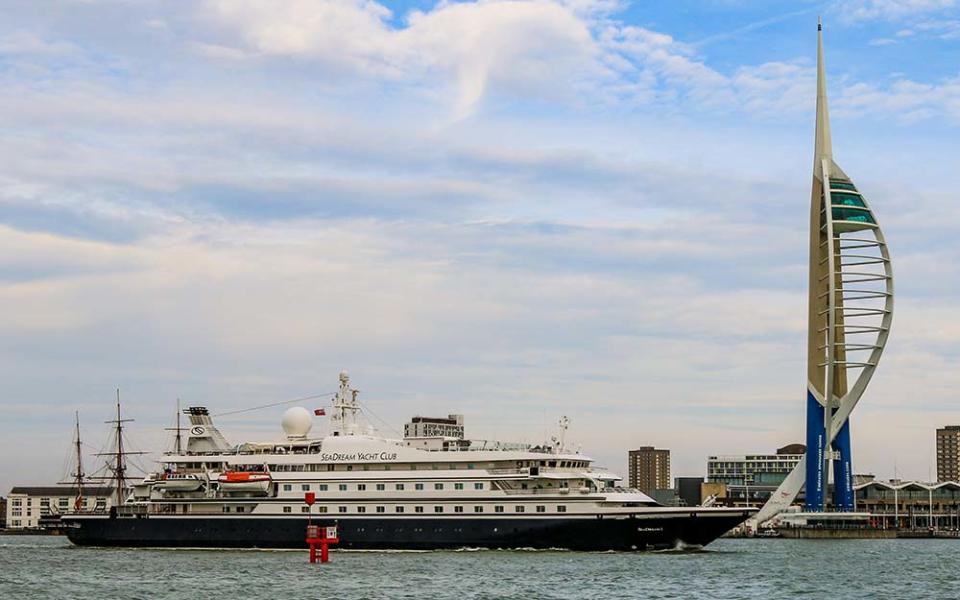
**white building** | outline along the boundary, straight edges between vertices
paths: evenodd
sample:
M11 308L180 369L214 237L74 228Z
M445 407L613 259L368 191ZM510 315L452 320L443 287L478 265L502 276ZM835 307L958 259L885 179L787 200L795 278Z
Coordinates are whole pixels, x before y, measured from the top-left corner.
M77 488L66 486L15 486L7 496L6 521L8 529L25 529L38 528L42 517L66 514L75 512L74 507L77 496ZM112 503L112 489L105 487L84 487L81 507L82 511L107 511Z

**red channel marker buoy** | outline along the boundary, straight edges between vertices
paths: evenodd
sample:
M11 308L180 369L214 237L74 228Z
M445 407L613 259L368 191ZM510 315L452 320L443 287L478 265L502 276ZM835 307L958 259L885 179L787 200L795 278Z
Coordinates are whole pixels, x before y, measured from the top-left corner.
M308 512L308 521L306 541L310 549L310 555L309 562L312 564L317 562L317 550L318 546L320 550L320 563L327 563L329 560L329 545L339 543L338 530L337 526L316 526L312 525L312 512ZM304 499L305 503L310 507L315 503L315 493L311 492L307 492Z

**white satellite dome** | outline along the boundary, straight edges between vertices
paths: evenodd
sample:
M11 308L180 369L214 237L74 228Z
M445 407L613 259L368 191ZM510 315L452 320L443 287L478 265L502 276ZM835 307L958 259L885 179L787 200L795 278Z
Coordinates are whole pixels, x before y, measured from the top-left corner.
M281 423L284 431L288 438L305 438L312 427L312 416L309 410L302 407L292 407L286 411L283 415Z

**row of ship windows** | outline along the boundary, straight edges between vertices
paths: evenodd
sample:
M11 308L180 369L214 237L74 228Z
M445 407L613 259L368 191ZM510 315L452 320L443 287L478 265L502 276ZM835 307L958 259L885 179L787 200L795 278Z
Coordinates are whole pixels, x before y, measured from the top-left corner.
M300 484L300 491L308 492L314 489L310 484ZM402 483L395 483L395 490L403 492L406 488L406 484ZM433 483L433 490L445 490L445 484L443 483ZM318 484L315 491L328 491L328 484ZM484 490L484 483L478 482L473 484L473 490ZM356 484L355 489L358 491L367 491L367 484L360 484ZM425 489L424 483L414 483L414 490L421 491ZM464 490L464 483L453 483L453 490ZM376 491L385 491L387 484L375 484ZM293 484L283 484L283 491L293 491ZM338 491L348 491L348 484L338 484Z
M537 466L555 468L585 468L589 465L587 461L568 460L533 460L529 461L474 463L400 463L385 464L373 463L357 465L362 471L398 470L402 471L413 470L472 470L478 468L514 468L533 467ZM234 470L246 469L251 470L258 470L265 467L272 472L333 471L354 471L354 464L337 464L321 463L299 464L270 464L230 465L220 462L182 462L176 464L183 469L211 469L224 470L230 468Z
M245 512L245 506L236 506L231 510L231 506L223 506L223 513L234 512L241 513ZM433 506L433 513L445 513L445 506ZM525 506L519 505L514 507L514 513L526 513ZM538 513L546 513L546 505L537 505L534 511ZM484 513L484 506L476 505L472 508L474 513ZM317 513L330 513L327 506L317 506ZM367 506L356 506L355 513L367 513ZM556 505L556 513L566 513L566 505ZM386 506L375 506L375 513L386 513ZM453 513L465 513L463 506L453 506ZM494 506L494 513L505 513L504 506ZM405 513L405 506L395 506L394 513ZM414 506L414 513L425 513L424 506ZM300 513L311 513L310 506L301 506ZM348 513L348 506L338 506L338 513ZM283 513L293 513L292 507L284 506Z

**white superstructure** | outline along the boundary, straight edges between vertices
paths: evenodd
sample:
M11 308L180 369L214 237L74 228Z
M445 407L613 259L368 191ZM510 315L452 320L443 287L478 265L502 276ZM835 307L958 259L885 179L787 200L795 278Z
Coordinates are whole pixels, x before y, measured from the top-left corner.
M641 506L657 507L656 501L639 491L622 487L620 476L593 465L592 459L563 447L562 432L554 441L534 447L485 442L426 449L382 437L362 419L356 391L350 388L348 376L340 374L340 389L333 399L328 434L321 438L309 438L313 416L302 407L288 410L283 419L284 438L275 442L229 445L204 408L187 409L191 422L185 452L164 456L164 471L149 476L136 486L126 508L156 514L248 514L273 517L308 511L303 499L308 491L317 495L313 514L332 514L345 518L380 514L461 513L478 516L508 513L592 514L605 510L613 514Z

